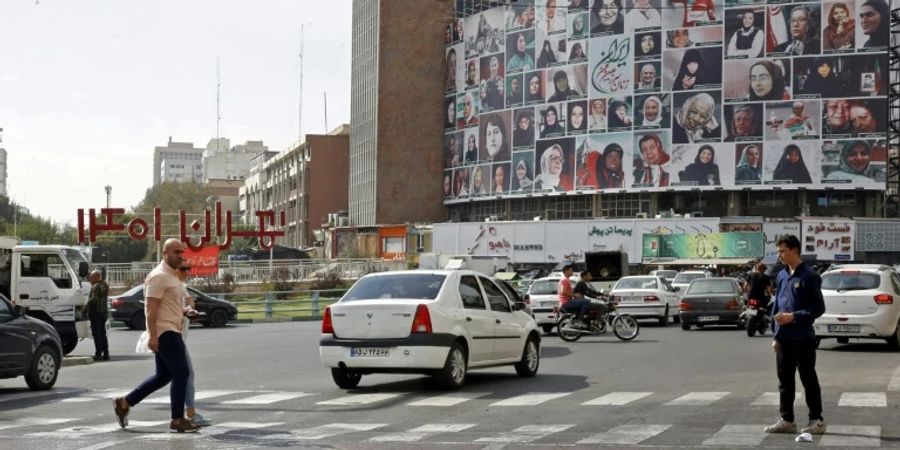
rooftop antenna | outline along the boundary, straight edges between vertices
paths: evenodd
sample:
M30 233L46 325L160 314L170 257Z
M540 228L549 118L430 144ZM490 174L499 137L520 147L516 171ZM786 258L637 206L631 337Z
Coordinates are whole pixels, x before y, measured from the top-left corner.
M217 105L216 116L216 153L218 154L220 151L220 134L221 112L220 91L221 87L220 74L220 59L221 58L217 57L216 66L217 86L216 101Z
M303 71L304 67L303 63L304 41L305 33L304 28L304 24L301 24L301 37L299 58L300 62L300 90L298 110L298 145L303 142L302 121L303 88Z

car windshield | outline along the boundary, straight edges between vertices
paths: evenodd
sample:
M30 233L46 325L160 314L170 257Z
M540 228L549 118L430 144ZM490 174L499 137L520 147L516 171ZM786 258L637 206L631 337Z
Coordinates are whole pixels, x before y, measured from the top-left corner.
M734 294L736 293L734 285L730 280L700 279L693 282L688 289L686 293L687 295L700 294Z
M876 289L880 284L880 275L872 273L865 273L849 271L843 271L835 273L829 273L822 276L822 289L837 290L855 290Z
M529 295L556 295L559 280L543 280L541 281L535 281L531 286L529 290Z
M654 272L653 275L660 277L667 278L667 279L676 277L678 273L677 271L671 270L660 270Z
M69 264L72 269L77 272L79 268L79 263L83 262L87 263L88 262L81 252L73 249L65 249L64 252L65 257Z
M341 301L350 301L380 299L403 299L418 300L425 299L432 300L436 298L446 278L446 275L430 274L392 274L366 277L359 280L345 295Z
M618 281L614 288L615 289L657 289L657 282L655 278L651 277L632 277L630 278L624 278Z
M680 284L688 284L692 281L699 278L705 278L705 275L701 273L680 273L674 278L673 282Z

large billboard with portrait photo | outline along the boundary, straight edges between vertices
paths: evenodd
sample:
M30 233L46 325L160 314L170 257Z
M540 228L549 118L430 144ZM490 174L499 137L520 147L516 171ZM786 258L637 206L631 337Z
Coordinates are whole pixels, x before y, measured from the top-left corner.
M548 193L637 192L672 190L752 190L786 189L884 190L886 177L889 9L886 0L820 0L816 1L704 0L521 0L457 18L446 29L445 75L444 198L446 203Z

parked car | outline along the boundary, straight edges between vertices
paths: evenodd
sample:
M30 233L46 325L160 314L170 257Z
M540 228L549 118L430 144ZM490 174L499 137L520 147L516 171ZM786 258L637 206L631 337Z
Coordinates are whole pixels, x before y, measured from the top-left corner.
M130 329L144 330L145 326L144 299L144 285L138 285L120 295L110 297L110 311L112 320L121 321ZM229 322L237 319L238 309L233 303L212 297L191 287L187 287L189 295L195 298L195 308L199 314L198 322L205 326L218 327L225 327Z
M556 318L556 313L553 309L559 304L558 287L561 276L559 277L548 277L535 280L531 285L526 293L525 300L530 306L537 324L545 333L549 333L554 329Z
M679 272L671 283L672 287L678 288L679 294L684 294L693 280L701 278L712 278L713 276L711 272L703 270L696 271L685 271Z
M679 272L676 270L654 270L650 272L650 276L654 276L661 277L671 284L673 283L675 278Z
M682 330L688 330L695 325L700 328L706 325L736 325L742 329L744 325L740 317L745 305L741 288L737 278L696 278L689 286L682 296L679 305Z
M628 276L620 279L615 285L610 293L612 300L618 302L618 311L632 315L636 318L658 318L660 325L666 325L670 317L675 321L679 321L678 312L678 292L664 278L651 276Z
M52 388L57 380L62 356L62 346L60 337L54 327L41 320L26 316L26 308L20 305L15 306L4 296L0 293L0 378L13 378L24 375L27 386L34 390L46 390Z
M351 389L358 385L363 375L375 373L420 373L432 375L441 387L455 389L463 386L468 369L512 364L521 377L532 377L538 372L540 353L540 333L534 319L524 311L526 304L515 301L497 281L472 270L448 270L438 271L416 270L377 273L364 276L336 303L326 308L322 323L322 334L319 347L321 361L325 367L330 368L333 380L340 388Z
M896 349L900 349L900 275L890 266L855 264L838 266L822 275L822 291L827 311L813 323L817 338L836 338L839 343L848 343L850 338L873 339L884 339Z

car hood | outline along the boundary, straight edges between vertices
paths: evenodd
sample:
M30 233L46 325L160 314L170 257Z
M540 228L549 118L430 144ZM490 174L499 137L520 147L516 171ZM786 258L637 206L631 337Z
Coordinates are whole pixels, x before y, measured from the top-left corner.
M29 316L25 316L20 318L24 320L29 324L29 326L36 330L40 330L52 335L56 336L57 341L59 339L58 334L56 330L53 326L42 320L38 319Z

